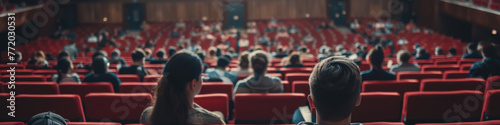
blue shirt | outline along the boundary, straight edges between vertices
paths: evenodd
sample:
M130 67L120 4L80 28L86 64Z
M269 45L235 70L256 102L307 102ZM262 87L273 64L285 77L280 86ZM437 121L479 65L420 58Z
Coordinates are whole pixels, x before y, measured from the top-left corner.
M393 74L383 70L377 70L372 69L365 71L361 72L362 80L363 81L380 80L396 80L396 75Z
M217 69L213 68L215 69L211 69L207 70L208 77L211 79L219 79L223 81L224 82L230 82L234 84L232 85L235 85L237 81L238 76L236 74L229 72Z
M119 91L119 87L121 83L120 79L118 78L116 74L111 72L107 72L107 73L96 76L92 72L88 74L87 74L83 82L108 82L112 83L115 93L118 93Z

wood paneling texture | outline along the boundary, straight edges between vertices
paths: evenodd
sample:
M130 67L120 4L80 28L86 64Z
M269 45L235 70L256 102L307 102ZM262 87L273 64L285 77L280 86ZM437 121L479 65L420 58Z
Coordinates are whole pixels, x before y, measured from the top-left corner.
M79 23L98 23L103 22L103 18L106 17L109 23L119 23L123 22L123 8L123 3L117 2L86 2L84 3L78 3L77 8L78 19Z

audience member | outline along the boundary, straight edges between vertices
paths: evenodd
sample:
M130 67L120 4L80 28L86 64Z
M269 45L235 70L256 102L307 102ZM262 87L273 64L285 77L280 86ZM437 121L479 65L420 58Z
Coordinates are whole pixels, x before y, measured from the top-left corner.
M449 49L448 48L448 53L447 57L453 57L457 56L457 52L456 48L452 47Z
M49 64L47 60L46 59L45 54L42 50L34 52L31 58L28 62L28 65L30 65L34 66L35 69L45 69L49 68Z
M55 81L56 83L69 82L81 83L80 79L78 74L73 71L73 65L72 61L64 58L59 60L58 59L57 68L57 74L54 74L52 77L52 81Z
M76 46L76 42L74 41L73 40L70 44L63 47L63 51L67 51L69 54L72 60L75 60L77 57L79 51L77 47Z
M214 47L210 47L208 50L208 53L206 57L205 56L205 61L217 61L218 59L216 54L217 50L218 49Z
M281 83L281 79L277 77L271 76L266 75L268 65L269 61L267 55L264 51L257 51L251 53L249 58L251 66L253 70L253 75L250 76L242 80L238 81L238 82L235 87L233 96L237 93L279 93L283 92L283 86Z
M206 70L211 67L206 63L202 60L204 60L205 60L205 56L204 53L200 53L202 52L198 53L197 54L197 55L202 61L203 71L203 73L206 73Z
M66 121L65 117L64 119L61 115L48 111L50 112L43 112L35 115L30 118L26 125L67 125Z
M394 65L391 67L389 72L397 73L403 71L421 71L418 65L413 63L410 63L409 61L411 57L410 53L408 51L404 50L400 50L397 54L397 58L398 64Z
M277 50L276 54L272 57L275 58L283 58L287 56L288 56L285 52L285 51L283 47L279 47Z
M468 76L468 77L477 78L481 78L486 79L491 76L500 75L500 57L498 54L498 50L490 43L481 43L479 46L479 50L480 50L482 55L484 58L482 62L475 62L470 69Z
M307 32L307 35L303 37L302 42L305 43L312 43L316 41L314 37L312 36L310 32Z
M303 59L313 59L314 57L314 55L310 53L309 54L309 49L306 47L302 47L300 50L300 58Z
M476 43L469 43L467 46L467 53L462 56L462 59L483 59L483 56L480 54L482 53L477 50L478 46L478 44Z
M110 64L120 64L122 66L127 66L127 65L124 59L121 57L120 56L121 53L120 50L116 49L112 51L110 59Z
M81 82L110 82L113 86L114 92L117 93L119 92L119 87L121 83L120 79L119 79L115 73L109 72L108 73L109 63L105 56L98 56L96 57L95 57L92 63L92 72L86 75L83 81Z
M150 64L165 64L167 63L167 59L165 55L165 51L164 50L160 50L156 53L157 59L154 59L150 60Z
M245 52L243 52L239 58L238 68L233 68L232 70L237 76L248 75L252 74L252 70L249 67L250 64L249 59L249 53Z
M222 56L218 58L216 67L212 69L208 69L207 72L208 76L210 80L208 81L215 80L220 80L223 82L227 83L231 83L235 84L237 81L237 75L227 71L226 70L231 60L226 57Z
M285 67L289 68L292 67L304 67L302 63L301 57L297 54L292 54L289 59L289 64L282 66Z
M145 54L143 50L139 49L136 49L131 55L133 62L134 63L127 67L120 67L118 71L119 71L119 74L137 74L142 82L144 81L144 76L152 74L145 68L144 69L145 59Z
M417 51L417 53L414 59L415 60L429 60L430 58L430 54L426 52L425 48L418 48Z
M444 51L441 47L436 47L435 50L435 56L445 56Z
M363 81L378 80L396 80L396 75L386 71L382 68L382 64L384 60L384 53L381 46L376 46L369 51L366 57L366 59L370 65L371 67L371 69L366 71L361 72L362 79Z
M148 124L158 125L162 124L167 125L208 124L225 124L221 112L216 113L206 110L193 101L195 96L200 92L202 85L202 60L192 52L182 51L172 56L163 71L163 77L158 81L158 86L154 91L154 99L151 106L146 108L141 115L141 123Z

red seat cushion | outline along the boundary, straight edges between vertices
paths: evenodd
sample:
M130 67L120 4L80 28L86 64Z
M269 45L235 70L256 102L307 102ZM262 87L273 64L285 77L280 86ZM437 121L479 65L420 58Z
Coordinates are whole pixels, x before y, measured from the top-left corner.
M152 93L153 89L159 84L155 82L123 82L120 86L120 93Z
M61 83L59 86L59 87L61 94L76 94L80 95L80 97L84 98L86 94L93 92L99 92L112 93L114 92L112 84L108 82L96 82L94 83L80 83L82 84L74 83Z
M33 116L39 113L44 112L50 111L58 114L70 121L85 121L85 118L80 97L80 96L73 94L46 95L38 95L22 94L16 96L16 119L22 121L26 122Z
M460 67L457 65L436 65L434 66L430 65L426 65L422 67L422 71L441 71L443 72L449 70L460 70Z
M438 71L428 71L426 72L399 72L397 75L397 80L408 79L416 79L420 81L420 80L430 78L442 78L443 75L442 72Z
M414 91L419 91L420 89L420 84L418 80L414 79L402 79L404 80L400 80L380 81L367 81L363 82L362 88L362 92L397 92L401 95L404 95L405 92Z
M121 123L111 122L67 122L68 125L122 125Z
M15 75L15 80L13 81L20 82L45 82L46 80L46 76L44 75ZM1 81L5 83L9 82L10 81L10 77L12 76L8 75L4 75L3 77L2 75Z
M195 96L194 101L196 103L205 109L209 110L210 111L218 111L222 112L225 118L228 118L229 114L229 100L228 102L229 97L227 94L223 94L220 93L216 94L200 94Z
M232 100L233 96L233 84L231 83L216 83L204 82L203 84L202 82L202 86L201 90L199 94L205 94L218 93L222 93L226 94L228 98Z
M467 70L463 71L445 71L444 74L443 79L447 79L462 78L467 78L467 76L469 72L470 71Z
M310 73L289 73L284 76L286 76L286 80L290 81L288 82L291 83L292 83L293 85L294 81L308 81L309 79Z
M116 122L138 123L141 115L144 109L149 106L152 99L151 94L147 93L88 93L84 99L86 116L88 121L97 121L108 120Z
M16 82L16 83L11 85L7 83L4 83L3 86L5 92L10 92L11 90L15 91L15 94L59 94L59 86L54 82Z
M26 125L22 122L0 122L0 125Z
M139 75L131 74L118 74L117 77L121 80L119 81L126 82L140 82L140 80L138 76Z
M485 102L483 110L483 120L500 120L500 90L490 90L485 93Z
M476 78L462 78L460 79L426 79L422 80L420 88L421 91L445 91L464 90L473 90L484 91L485 81L484 79Z
M487 83L486 87L487 86L486 90L500 89L500 76L493 76L489 77L486 81Z
M401 117L401 109L402 97L399 93L393 92L367 92L365 93L361 93L361 101L360 105L354 108L352 115L352 122L363 122L384 121L399 122Z
M306 104L306 98L304 94L300 93L268 93L266 94L236 94L234 102L235 102L235 123L238 124L245 124L243 123L252 124L265 123L270 124L285 123L290 123L294 112L299 106Z
M294 93L304 93L305 95L309 95L310 93L310 89L309 82L307 81L295 81L293 82L292 91Z

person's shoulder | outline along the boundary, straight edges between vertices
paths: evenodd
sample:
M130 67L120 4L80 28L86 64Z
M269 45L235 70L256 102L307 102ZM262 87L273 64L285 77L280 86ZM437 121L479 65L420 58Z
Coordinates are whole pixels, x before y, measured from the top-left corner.
M191 114L189 115L200 115L203 119L204 123L202 124L225 124L223 120L223 118L222 118L216 114L201 107L197 107L199 108L194 108L193 112L194 114L189 113Z
M154 107L150 106L146 108L142 111L140 119L141 124L142 123L146 123L146 124L150 122L146 119L150 116L148 116L153 108Z
M271 76L267 75L265 76L270 79L274 82L280 82L281 84L281 78L275 76Z
M366 75L370 73L372 71L370 70L364 70L366 71L362 71L360 74L362 75Z

